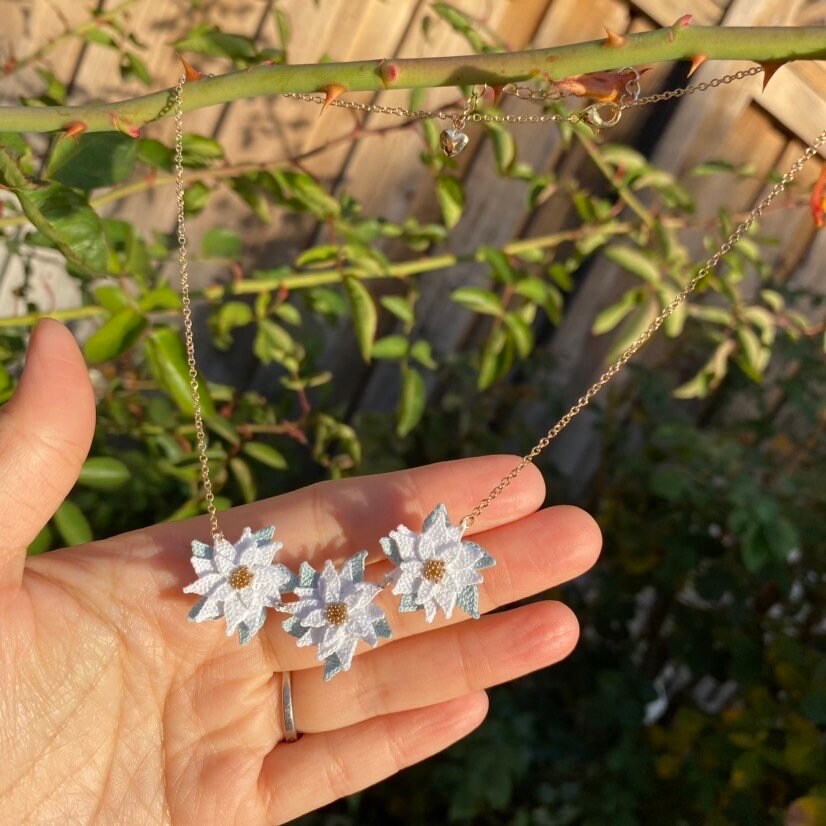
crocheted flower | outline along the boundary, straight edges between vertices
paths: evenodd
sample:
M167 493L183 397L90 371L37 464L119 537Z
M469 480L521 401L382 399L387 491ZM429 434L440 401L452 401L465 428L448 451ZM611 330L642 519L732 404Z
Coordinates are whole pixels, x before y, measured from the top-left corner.
M398 609L403 612L424 609L427 623L433 622L439 607L443 610L445 617L450 618L456 605L473 618L479 618L479 603L478 586L484 580L479 570L494 565L495 561L478 544L462 540L464 528L450 524L445 506L439 503L425 520L421 533L414 532L402 525L380 540L384 552L395 565L393 594L403 595Z
M355 650L360 639L375 647L381 637L388 638L392 635L384 613L372 601L381 590L379 586L364 582L366 552L361 552L346 562L338 573L329 559L320 574L307 563L302 563L299 574L299 585L293 590L299 600L280 605L279 610L292 613L292 617L283 623L284 629L296 638L299 647L314 645L318 647L317 657L324 662L324 679L329 680L340 671L346 671L350 668Z
M190 612L189 620L199 622L226 617L226 636L231 636L238 628L240 644L245 645L262 628L267 607L277 607L281 601L281 594L292 590L297 581L295 575L282 564L272 564L273 557L283 544L272 539L275 529L271 526L253 533L248 526L237 543L233 544L223 538L212 547L196 540L192 542L193 555L191 561L199 578L183 589L185 593L194 593L202 596Z

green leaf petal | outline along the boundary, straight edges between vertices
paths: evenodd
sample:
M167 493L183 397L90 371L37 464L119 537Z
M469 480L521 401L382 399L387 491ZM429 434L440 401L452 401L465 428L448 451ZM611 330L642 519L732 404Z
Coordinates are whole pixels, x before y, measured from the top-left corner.
M69 500L65 500L53 516L53 522L60 536L67 546L71 546L90 542L93 537L91 526L83 513L75 503Z
M425 409L426 394L425 385L422 375L416 369L405 366L402 370L402 385L397 427L397 434L401 437L408 435L419 422Z
M201 253L203 257L236 260L240 259L243 248L243 243L241 238L235 231L217 226L207 231L203 237L201 244Z
M452 299L459 304L477 313L501 317L504 312L499 296L489 290L473 287L463 287L455 290L451 295Z
M594 335L601 335L612 330L639 304L642 299L642 293L638 290L632 290L625 293L620 300L620 301L602 310L597 316L592 326L591 331Z
M409 342L406 336L398 335L390 335L377 340L374 344L372 350L372 356L377 359L398 360L404 358L408 352Z
M158 383L170 396L181 411L190 416L193 416L189 369L183 343L176 330L169 328L158 328L149 333L145 342L145 348L151 372ZM198 384L202 413L206 420L215 415L214 403L205 382L198 376Z
M100 187L111 186L128 178L133 172L138 150L138 141L119 132L83 133L74 139L65 138L57 142L48 162L44 177L75 189L90 190Z
M129 307L116 313L87 339L84 345L84 353L88 362L97 363L108 361L124 353L134 344L147 324L145 317Z
M604 252L606 257L624 269L641 278L648 283L656 285L661 282L662 278L660 271L656 263L647 255L639 249L627 246L610 246Z
M124 463L113 457L90 457L83 463L77 482L79 484L93 489L106 491L121 487L130 480L130 471Z
M410 349L410 357L421 364L428 369L435 370L438 366L432 355L431 344L427 341L422 339L415 342Z
M241 62L251 62L256 56L256 50L252 40L246 36L223 32L216 27L202 25L193 29L184 37L175 42L175 48L182 51L188 51L212 56L225 57Z
M498 172L503 175L508 173L512 166L516 158L516 148L514 140L510 132L499 124L490 124L486 127L492 141L494 156Z
M452 177L440 176L436 182L436 194L442 213L444 222L448 229L452 229L460 221L465 204L464 190L460 181Z
M377 328L378 318L377 310L372 295L360 280L351 276L345 276L344 285L350 304L356 336L362 356L365 361L370 361L372 350Z
M284 470L288 469L288 463L283 454L269 444L258 442L248 442L243 445L242 451L253 459L267 466L277 470Z
M411 324L415 321L414 310L410 303L406 298L399 296L384 296L380 298L380 304L391 313L399 319L407 324Z
M507 329L514 344L517 352L521 358L525 358L532 352L534 344L534 339L532 330L529 324L523 319L514 313L507 313L504 317L504 321Z
M230 468L235 479L238 484L245 502L250 503L255 501L257 497L257 489L254 476L248 464L242 459L236 456L230 459L229 464Z

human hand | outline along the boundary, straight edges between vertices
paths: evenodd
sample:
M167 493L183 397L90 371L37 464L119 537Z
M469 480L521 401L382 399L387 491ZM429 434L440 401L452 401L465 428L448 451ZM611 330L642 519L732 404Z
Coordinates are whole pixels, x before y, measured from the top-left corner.
M426 625L421 614L399 614L387 589L378 597L393 630L393 639L374 650L361 645L351 670L326 683L312 649L299 649L272 612L261 632L245 647L225 636L223 620L194 625L185 619L196 598L181 593L193 577L189 559L191 539L210 540L206 517L161 525L27 559L25 550L74 485L91 442L95 420L94 399L84 362L71 334L60 323L46 319L34 332L23 377L13 399L0 411L0 821L7 823L244 824L279 824L375 782L450 745L480 724L488 708L484 689L563 659L575 645L579 628L570 610L557 602L539 602L472 621L459 618ZM295 571L304 558L318 569L327 557L339 562L361 549L369 549L367 580L379 581L388 569L377 540L401 522L417 528L436 502L444 502L454 519L470 510L514 464L514 458L501 456L444 463L403 472L321 484L220 514L223 533L234 542L245 526L276 525L276 538L285 544L276 559ZM599 554L600 536L594 521L576 508L556 507L536 512L544 497L541 475L530 466L476 521L473 537L497 559L480 589L482 611L533 595L587 571ZM295 743L283 742L280 696L281 673L291 670L296 726L305 735Z

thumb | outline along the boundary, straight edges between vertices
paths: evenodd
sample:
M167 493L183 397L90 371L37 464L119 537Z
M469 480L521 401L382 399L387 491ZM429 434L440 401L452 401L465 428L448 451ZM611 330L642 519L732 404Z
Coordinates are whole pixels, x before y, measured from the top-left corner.
M23 374L12 398L0 410L0 591L19 587L28 546L52 516L75 483L90 446L95 426L95 399L84 359L70 331L58 321L46 318L37 324L31 337Z

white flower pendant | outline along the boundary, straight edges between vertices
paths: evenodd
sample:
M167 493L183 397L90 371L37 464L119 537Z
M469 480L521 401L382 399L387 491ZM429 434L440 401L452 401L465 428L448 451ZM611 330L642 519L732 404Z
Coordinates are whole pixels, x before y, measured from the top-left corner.
M238 629L240 644L245 645L259 631L265 621L266 608L281 606L281 594L293 590L297 580L295 576L284 564L272 564L273 557L283 544L273 540L275 528L271 526L253 533L248 526L235 545L223 538L213 547L196 540L192 542L193 555L191 561L199 578L183 589L185 593L198 594L202 597L190 611L189 619L195 623L224 617L226 621L226 634L230 637Z
M380 540L384 552L395 565L393 594L403 595L398 609L402 612L424 609L427 623L433 622L440 607L446 618L450 618L456 605L472 617L479 619L479 604L478 585L484 582L479 570L494 565L495 561L476 543L461 540L465 529L450 524L445 505L439 504L426 518L419 534L402 525Z
M341 671L349 671L358 641L363 640L373 646L377 645L379 638L390 638L391 632L384 613L372 602L381 590L379 586L363 581L367 552L363 551L351 558L337 571L331 561L327 560L321 573L305 562L300 566L299 583L294 592L299 600L278 605L278 610L294 614L282 624L284 629L297 639L298 646L318 646L317 657L324 662L324 679L328 680Z

